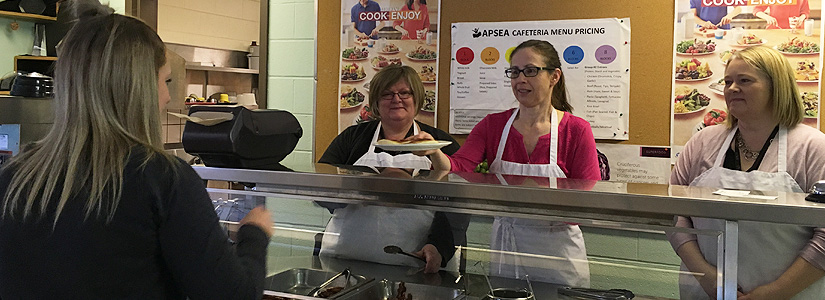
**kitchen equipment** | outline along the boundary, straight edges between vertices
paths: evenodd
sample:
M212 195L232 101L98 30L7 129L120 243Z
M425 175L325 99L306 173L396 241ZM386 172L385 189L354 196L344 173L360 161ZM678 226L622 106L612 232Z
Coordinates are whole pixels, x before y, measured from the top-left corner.
M314 297L318 297L319 292L328 287L333 282L340 277L346 275L343 285L344 290L349 286L349 282L350 272L349 268L347 268L332 277L317 287L311 290L307 295Z
M558 294L573 297L576 299L590 299L613 300L625 300L632 299L636 296L631 291L623 289L613 289L605 290L582 288L563 287L558 289Z
M368 284L359 289L350 292L337 298L341 300L377 300L396 299L398 288L401 283L400 281L385 280L377 281ZM466 299L466 294L464 290L445 287L410 283L405 282L406 293L412 296L414 300L436 299L451 300Z
M287 111L268 109L261 109L252 111L242 106L234 106L230 107L210 105L194 105L189 110L190 116L198 112L224 112L233 114L233 119L213 126L205 126L190 122L186 122L182 138L183 146L186 152L199 157L203 160L206 166L217 167L261 169L283 168L278 163L294 150L303 133L301 126L296 117Z
M401 254L418 259L426 263L426 261L424 258L416 256L407 252L403 251L400 247L393 245L389 245L384 247L384 252L390 254Z
M287 270L269 277L265 278L265 290L274 292L273 294L280 296L298 295L306 297L313 290L340 273L336 273L311 269L296 268ZM374 279L355 274L351 274L348 278L339 277L333 280L329 285L342 287L348 284L349 286L338 293L330 297L330 299L336 299L345 295L349 292L354 290L371 282Z
M496 288L491 291L484 299L489 300L535 300L533 293L525 289L501 288Z
M30 54L33 56L44 56L43 52L44 48L42 46L45 35L45 24L37 23L35 26L34 31L33 46L32 50Z
M820 180L815 183L810 189L810 193L805 199L809 201L820 203L825 203L825 180Z
M15 96L40 98L51 97L53 93L54 80L50 77L36 72L18 72L11 87L10 95Z

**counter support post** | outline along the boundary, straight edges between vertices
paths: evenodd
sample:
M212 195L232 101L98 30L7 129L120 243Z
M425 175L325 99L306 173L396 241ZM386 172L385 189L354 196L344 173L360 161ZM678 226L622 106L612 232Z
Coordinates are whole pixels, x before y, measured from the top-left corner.
M723 289L717 289L717 299L737 299L737 283L738 247L738 221L725 220L725 230L722 236L725 242L716 244L725 246L721 249L718 249L719 254L724 256L723 260L717 260L723 262L723 273L722 277L717 277L718 284L724 278ZM723 292L725 297L721 297Z

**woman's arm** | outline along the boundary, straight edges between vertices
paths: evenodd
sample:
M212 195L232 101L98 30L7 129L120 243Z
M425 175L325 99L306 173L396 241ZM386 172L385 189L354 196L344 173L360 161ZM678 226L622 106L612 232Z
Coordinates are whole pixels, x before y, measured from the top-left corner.
M805 289L812 284L825 276L825 271L814 266L798 256L793 263L779 278L772 282L758 287L737 299L742 300L769 299L789 299Z

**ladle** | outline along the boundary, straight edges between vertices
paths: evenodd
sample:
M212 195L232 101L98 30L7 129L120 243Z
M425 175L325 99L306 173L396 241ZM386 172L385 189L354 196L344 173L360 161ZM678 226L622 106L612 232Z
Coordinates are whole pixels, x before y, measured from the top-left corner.
M424 258L416 256L407 252L403 251L400 247L393 245L389 245L384 247L384 249L383 249L385 253L394 254L401 254L418 259L426 263L426 261Z

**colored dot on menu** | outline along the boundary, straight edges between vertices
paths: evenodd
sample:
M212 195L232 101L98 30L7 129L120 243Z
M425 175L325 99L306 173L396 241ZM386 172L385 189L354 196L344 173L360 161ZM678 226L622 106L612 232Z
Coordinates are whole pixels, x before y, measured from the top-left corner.
M573 65L580 63L584 57L584 53L583 49L578 46L568 46L563 52L563 57L566 63Z
M481 55L481 59L485 64L492 65L498 62L500 58L500 54L498 50L496 48L492 47L487 47L482 51Z
M456 61L460 64L465 65L470 64L474 59L474 52L468 47L463 47L459 49L458 49L455 56Z
M596 60L603 64L610 64L615 60L617 56L617 52L615 48L609 45L604 45L597 48L595 55Z

